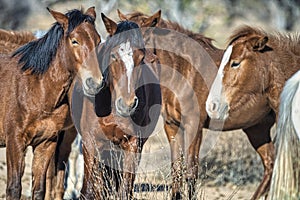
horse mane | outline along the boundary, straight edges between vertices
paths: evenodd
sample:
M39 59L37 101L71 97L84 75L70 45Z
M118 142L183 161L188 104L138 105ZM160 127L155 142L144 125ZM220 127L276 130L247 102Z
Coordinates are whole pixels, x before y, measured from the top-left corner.
M171 29L186 35L195 40L204 46L208 47L213 50L218 50L218 48L213 45L212 41L214 41L214 39L210 38L205 36L200 33L195 33L181 26L179 23L171 21L172 20L166 20L161 18L158 23L158 27L166 29ZM126 15L130 17L127 18L135 18L143 16L145 16L149 17L149 16L144 14L144 13L137 11Z
M109 65L110 58L110 54L113 48L114 48L124 42L128 41L132 44L131 45L145 52L145 47L143 37L141 31L139 27L135 22L129 21L122 21L118 22L116 31L114 35L113 36L109 36L107 37L105 42L102 46L99 53L99 59L101 63L101 67L102 73L106 74L105 72Z
M286 49L287 47L293 51L296 55L299 55L300 47L299 42L300 44L300 37L299 33L283 33L276 31L272 31L268 32L259 27L255 27L247 25L243 25L234 30L230 37L229 37L227 42L229 45L236 41L237 40L244 37L259 36L267 36L269 40L268 40L270 44L274 45L278 50L282 49Z
M33 74L44 74L48 69L52 61L55 56L61 40L64 35L68 36L74 29L76 27L84 21L87 21L94 24L94 19L88 15L83 14L82 11L75 9L66 13L66 15L69 19L68 29L66 33L64 33L63 27L57 22L53 24L49 31L42 37L36 40L30 42L21 47L14 52L12 56L16 56L20 55L19 64L22 64L21 71L29 71Z

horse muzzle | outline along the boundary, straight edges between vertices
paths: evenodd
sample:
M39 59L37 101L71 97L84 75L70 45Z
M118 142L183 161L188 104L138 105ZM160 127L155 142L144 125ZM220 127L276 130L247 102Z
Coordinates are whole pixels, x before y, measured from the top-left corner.
M124 100L121 97L117 99L115 103L116 107L116 110L117 114L118 114L123 117L128 117L134 113L138 105L138 98L135 96L132 103L126 104Z
M93 97L102 89L104 84L103 81L95 81L93 78L89 77L91 78L87 78L83 84L83 86L84 94L88 96Z
M219 100L217 99L211 99L213 100L208 100L206 103L206 109L207 113L211 119L220 120L225 120L227 119L229 115L228 116L229 111L229 107L227 103Z

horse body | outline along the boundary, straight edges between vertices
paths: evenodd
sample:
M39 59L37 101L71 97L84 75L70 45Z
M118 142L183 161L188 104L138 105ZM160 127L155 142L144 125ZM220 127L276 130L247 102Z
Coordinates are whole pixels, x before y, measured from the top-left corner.
M300 40L298 36L279 34L269 34L262 30L248 26L244 26L237 30L230 38L230 42L223 58L224 63L220 66L218 74L214 82L207 101L207 111L210 117L217 120L236 121L243 124L253 125L254 123L263 119L270 115L267 111L271 112L270 125L278 115L280 99L280 94L283 88L285 81L291 77L294 73L300 69L299 60L300 49L298 44ZM261 156L267 158L264 163L265 173L263 181L253 197L255 199L267 193L269 188L273 169L275 154L274 148L269 134L262 137L258 135L257 140L262 152Z
M152 106L161 104L160 87L158 83L158 78L156 74L158 70L158 61L155 56L145 50L142 36L138 27L135 23L123 22L117 24L104 15L101 15L109 35L106 41L99 46L99 53L100 66L104 75L104 86L97 95L95 99L91 99L83 96L81 91L75 85L72 96L72 115L79 133L81 133L84 159L84 179L81 194L83 198L92 199L100 199L105 198L111 195L117 196L123 199L129 199L133 197L133 186L136 168L139 162L143 145L154 129L160 113L160 106L156 108ZM99 172L99 165L101 169Z
M254 119L248 114L235 119L225 121L208 118L205 104L209 89L213 82L217 73L215 65L219 66L221 63L221 57L224 51L213 46L210 39L182 28L176 23L160 19L160 11L149 17L142 13L137 12L131 14L125 15L118 11L121 20L131 20L136 22L143 27L148 27L144 33L144 37L148 47L153 48L155 53L161 61L163 67L167 66L172 69L166 73L162 73L160 81L162 83L170 81L168 86L172 91L162 88L163 104L163 108L165 120L165 130L171 146L173 171L173 185L172 187L174 199L181 195L182 176L175 162L183 145L183 140L182 136L184 131L185 142L187 155L187 173L186 177L189 185L189 198L193 197L198 169L198 158L202 137L202 128L207 128L215 130L232 130L242 128L247 135L250 142L262 159L265 170L265 174L262 182L253 196L253 199L259 198L265 190L267 190L273 165L274 149L270 136L270 130L275 120L274 114L271 109L265 107L266 101L256 105L262 113L260 119L255 118L251 123L245 123L244 119ZM171 78L170 74L175 74L177 70L181 74L181 78ZM184 34L185 36L180 40L181 35L177 33L172 37L172 29ZM189 36L200 45L200 48L193 43L188 43ZM193 89L187 90L187 83ZM173 85L177 86L178 89L173 90ZM177 97L184 96L181 100ZM149 27L156 27L153 29L150 28L150 32ZM161 35L166 35L165 39ZM163 29L156 28L161 26ZM196 110L197 105L200 109ZM150 38L154 35L154 39Z
M8 167L7 194L6 199L20 199L21 193L21 180L24 170L24 160L25 150L28 145L32 145L34 153L32 170L33 174L32 198L40 199L44 198L45 192L46 174L50 160L54 153L58 132L64 129L68 129L72 124L69 114L69 107L66 100L68 90L72 82L76 75L82 80L84 90L88 96L96 93L99 81L102 79L95 53L95 47L100 42L100 38L94 26L93 21L95 17L94 8L89 8L85 14L77 10L72 10L65 15L49 9L49 11L57 21L48 32L45 36L27 43L11 54L12 49L21 45L20 41L11 42L6 51L1 55L1 68L0 75L2 80L1 93L0 98L3 103L0 112L0 125L1 143L6 146L7 163ZM92 81L94 85L85 84ZM1 36L6 35L10 35L4 32ZM25 39L20 34L18 37Z
M152 49L159 59L161 64L160 78L162 94L162 106L164 121L164 127L170 144L171 150L172 170L173 180L172 184L173 198L182 198L183 193L182 188L182 177L185 177L188 182L189 194L189 198L193 197L198 171L198 159L202 135L202 128L205 127L208 119L205 110L205 101L208 94L209 87L216 73L216 66L220 61L223 50L217 48L211 43L211 39L199 34L184 29L176 23L160 19L160 11L150 17L138 12L125 15L118 11L121 20L128 20L136 22L142 27L156 27L150 31L145 29L144 37L147 48ZM183 166L182 155L186 160L186 174L183 176ZM147 34L152 31L153 34Z

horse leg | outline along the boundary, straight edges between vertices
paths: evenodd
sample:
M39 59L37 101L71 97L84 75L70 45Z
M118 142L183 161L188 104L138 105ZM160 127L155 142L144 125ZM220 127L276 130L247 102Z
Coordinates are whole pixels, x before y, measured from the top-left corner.
M55 164L54 155L57 144L57 139L61 130L64 126L66 122L66 116L67 118L69 107L65 104L53 111L50 116L41 120L36 121L33 125L28 128L28 132L31 133L32 141L31 139L31 144L34 148L33 168L36 168L37 170L33 172L34 179L33 190L33 195L37 198L51 198L52 185L53 183L50 179L51 183L46 183L47 180L49 180L49 177L54 177L55 171ZM53 168L48 170L49 167L54 167ZM48 188L45 188L47 184ZM52 160L52 163L49 165Z
M47 172L46 179L46 187L45 196L45 200L49 200L53 199L54 194L53 193L53 189L52 189L55 182L56 182L55 177L55 172L56 174L55 167L55 161L54 154L50 161Z
M94 173L99 171L99 166L96 164L99 164L96 159L95 156L96 156L95 149L96 147L94 143L89 140L93 140L93 138L88 138L86 139L83 134L82 139L82 147L84 162L84 171L83 184L82 186L80 199L102 199L104 198L99 190L95 184L102 186L103 183L98 183L98 181L99 177ZM100 188L100 190L102 189L104 188Z
M273 115L268 115L262 122L256 125L246 129L244 129L245 134L246 133L251 144L260 156L262 160L264 168L264 176L259 186L254 194L251 199L254 200L259 199L261 196L266 195L270 187L271 180L273 169L275 157L275 148L270 136L270 130L275 121L275 119Z
M131 137L128 141L123 147L124 151L123 174L123 178L122 182L123 182L121 190L121 198L124 199L133 199L133 191L135 176L136 171L140 161L141 155L142 147L145 141L142 141L136 137Z
M183 199L182 189L183 183L183 158L184 146L183 131L181 127L176 123L175 123L168 121L164 124L165 131L167 135L171 150L172 173L173 180L172 183L172 199Z
M187 129L186 134L185 144L189 145L188 147L188 151L186 152L187 164L187 168L186 179L188 186L188 191L189 199L192 199L195 194L195 187L198 175L199 159L199 152L202 139L202 127L199 127L196 135L189 132L189 128L187 126L186 131Z
M75 140L77 133L77 132L74 126L61 134L62 140L58 142L58 145L56 149L55 159L57 163L56 164L56 169L57 173L56 177L55 194L55 199L58 200L62 200L65 192L64 187L65 173L66 167L71 150L73 141Z
M18 136L17 138L14 134L8 134L7 137L6 151L7 169L7 180L6 195L6 199L9 200L19 200L21 197L21 189L22 191L21 179L23 175L25 167L25 144L19 143L21 142L17 140Z
M53 158L56 146L56 142L55 140L53 141L45 141L34 147L33 151L34 153L32 164L32 194L32 199L44 199L45 195L45 190L46 182L47 172L49 165L51 159Z

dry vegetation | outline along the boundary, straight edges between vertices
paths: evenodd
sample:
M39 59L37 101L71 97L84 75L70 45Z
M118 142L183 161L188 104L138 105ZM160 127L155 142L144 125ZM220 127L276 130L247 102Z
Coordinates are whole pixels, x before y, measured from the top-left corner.
M109 0L87 1L48 1L28 0L31 6L31 11L22 25L17 29L25 29L33 31L40 29L47 30L53 21L45 8L48 4L54 9L62 11L73 8L77 8L81 5L87 7L95 4L98 13L97 28L104 38L106 34L99 16L101 11L117 21L116 8L120 8L125 13L137 10L151 14L161 8L163 17L176 20L185 27L197 32L200 31L206 35L215 39L215 44L223 49L227 38L230 34L233 28L245 23L259 25L268 28L273 28L283 30L287 26L283 16L285 16L284 7L280 10L279 1L240 1L240 3L233 3L238 1L221 0L177 1L145 1L130 0L126 1ZM259 156L255 152L249 143L245 134L240 130L228 132L214 132L205 130L205 138L202 145L198 185L198 194L197 199L249 199L262 177L263 169ZM158 132L151 137L144 148L142 160L137 174L136 183L135 194L138 199L169 199L170 193L158 185L168 185L172 180L170 172L170 151L161 124ZM1 149L0 158L0 200L5 198L6 165L5 160L5 149ZM23 192L24 196L28 196L30 183L30 164L31 154L29 153L27 157L27 161L25 175L23 179ZM151 192L139 192L138 184L147 189L147 183L151 184L155 188L150 188ZM295 7L295 16L299 15L299 8ZM297 24L294 24L290 30L297 30ZM1 28L6 26L0 25Z

